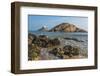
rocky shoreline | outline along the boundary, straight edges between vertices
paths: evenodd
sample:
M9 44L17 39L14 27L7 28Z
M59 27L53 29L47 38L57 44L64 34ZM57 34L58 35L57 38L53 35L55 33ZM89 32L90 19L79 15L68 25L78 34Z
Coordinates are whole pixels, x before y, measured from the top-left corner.
M87 58L87 47L84 47L83 42L85 42L74 38L64 38L60 39L58 38L50 39L48 36L44 35L40 35L38 36L34 34L30 33L28 35L28 60L45 60L60 59L74 59Z

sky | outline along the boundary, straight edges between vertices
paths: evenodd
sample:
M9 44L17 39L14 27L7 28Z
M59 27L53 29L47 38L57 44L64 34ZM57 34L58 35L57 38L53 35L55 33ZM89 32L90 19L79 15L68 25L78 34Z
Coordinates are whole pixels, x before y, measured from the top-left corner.
M28 30L31 31L35 31L43 27L44 26L45 26L49 29L50 29L59 24L64 23L69 23L77 25L78 27L83 29L88 30L88 17L84 17L70 16L57 16L43 15L28 15Z

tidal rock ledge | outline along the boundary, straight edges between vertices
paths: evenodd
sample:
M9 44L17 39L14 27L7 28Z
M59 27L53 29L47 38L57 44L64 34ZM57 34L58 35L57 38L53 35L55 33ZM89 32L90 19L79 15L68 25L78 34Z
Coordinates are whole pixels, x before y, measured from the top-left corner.
M33 34L29 34L28 37L28 45L30 45L34 44L40 47L46 48L49 47L57 45L60 45L60 40L57 38L52 39L48 38L49 37L45 35L41 35L37 36Z

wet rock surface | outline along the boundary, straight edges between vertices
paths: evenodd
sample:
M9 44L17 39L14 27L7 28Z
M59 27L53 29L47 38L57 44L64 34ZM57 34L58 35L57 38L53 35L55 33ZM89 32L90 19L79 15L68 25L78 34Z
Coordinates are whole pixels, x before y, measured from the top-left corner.
M49 52L56 56L62 59L63 59L66 54L67 57L71 57L74 56L79 55L80 48L78 47L73 46L69 45L67 45L62 48L55 48Z
M47 59L47 58L48 57L44 58L45 54L46 56L49 52L45 50L43 52L43 48L46 48L58 45L60 45L60 43L59 39L55 38L56 39L49 39L48 36L44 35L41 35L37 36L33 34L29 34L28 37L28 60L34 60ZM42 54L41 52L42 50ZM42 57L42 58L41 59L41 57ZM43 55L44 55L44 56L43 56Z
M33 45L28 45L28 60L39 60L40 55L40 51L41 47L40 49L37 45L31 44Z
M57 38L53 39L47 38L49 37L45 35L41 35L37 36L33 34L34 35L30 34L29 34L28 38L29 36L28 40L29 44L28 42L29 45L34 44L40 47L46 48L51 46L60 45L60 40Z

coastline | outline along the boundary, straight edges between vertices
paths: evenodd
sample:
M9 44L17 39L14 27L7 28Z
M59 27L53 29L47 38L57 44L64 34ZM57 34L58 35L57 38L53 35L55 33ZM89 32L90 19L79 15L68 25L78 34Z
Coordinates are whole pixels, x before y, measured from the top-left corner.
M46 47L42 47L38 46L33 42L32 44L32 41L30 46L32 46L30 47L29 46L28 44L29 50L27 51L30 52L30 49L31 48L31 51L32 49L34 54L34 51L34 50L39 52L38 54L36 53L35 52L34 57L33 59L29 57L30 56L32 57L32 55L30 55L32 53L32 52L27 54L29 54L28 56L29 59L27 60L52 60L53 58L53 60L57 59L55 60L60 59L78 59L87 58L88 56L87 47L87 43L83 41L78 40L80 41L71 38L67 39L69 38L60 38L57 40L61 42L60 43L58 46L57 44ZM64 53L66 50L62 48L66 47L65 46L70 49L76 49L74 48L79 49L75 51L79 53L75 55L75 53L74 50L68 52L67 50L67 52L69 53L67 54ZM46 42L46 39L48 44L48 40L54 41L51 39L50 40L46 35L43 37L47 37L45 40ZM57 50L58 48L57 53L56 55L54 51L56 51L54 49L56 48ZM55 42L56 44L57 39ZM40 44L42 44L41 41ZM32 33L31 35L33 35ZM73 51L74 53L72 53ZM29 43L29 40L28 41ZM50 45L50 42L49 43Z

